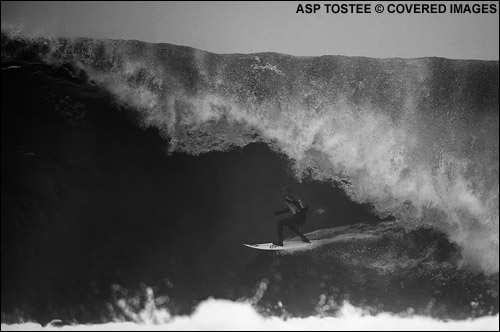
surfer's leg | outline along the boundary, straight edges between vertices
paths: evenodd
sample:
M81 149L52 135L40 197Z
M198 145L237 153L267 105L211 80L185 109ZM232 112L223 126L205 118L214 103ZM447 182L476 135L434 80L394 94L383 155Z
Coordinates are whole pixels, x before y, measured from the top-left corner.
M289 217L278 221L277 224L278 242L274 243L278 245L283 245L283 228L284 226L292 224L294 222L294 218L293 217Z
M309 242L311 242L302 232L299 227L304 225L306 221L306 217L305 214L297 214L299 215L295 215L292 222L288 224L289 229L291 230L296 234L300 236L303 242L311 243Z
M303 242L311 243L309 242L311 242L301 231L298 227L297 225L293 224L292 225L288 225L289 229L293 231L295 233L300 236Z

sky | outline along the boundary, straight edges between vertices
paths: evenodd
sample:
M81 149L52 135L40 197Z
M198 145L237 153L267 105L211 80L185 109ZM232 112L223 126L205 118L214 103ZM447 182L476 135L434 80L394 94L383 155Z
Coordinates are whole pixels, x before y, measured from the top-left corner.
M45 1L1 1L1 27L19 29L30 35L124 39L133 39L147 42L183 45L217 53L236 53L277 52L295 55L344 55L383 58L399 57L410 58L433 56L462 59L499 60L499 16L500 6L497 1L449 1L403 1L304 2L179 2L173 1L157 2L143 1L139 2ZM389 13L389 6L403 8L403 5L443 4L446 13ZM343 4L369 5L371 13L327 13L325 4ZM451 4L473 5L484 4L490 12L491 6L495 6L495 12L465 13L450 13ZM320 9L315 13L297 13L300 4L305 9L305 4L320 4ZM384 5L384 12L379 14L374 11L377 4Z

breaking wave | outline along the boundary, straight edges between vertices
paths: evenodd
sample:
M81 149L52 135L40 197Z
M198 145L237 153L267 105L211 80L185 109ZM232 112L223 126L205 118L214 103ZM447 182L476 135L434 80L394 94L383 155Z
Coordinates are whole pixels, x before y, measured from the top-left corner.
M288 157L298 180L310 178L342 187L354 202L371 204L380 217L392 215L408 225L432 225L442 230L462 249L463 265L490 273L498 272L499 253L499 208L498 161L499 141L498 94L499 88L498 61L452 60L439 58L399 59L379 59L339 56L299 57L275 53L221 55L181 46L117 40L27 38L2 30L2 59L16 60L39 59L56 66L71 65L71 71L108 90L119 105L136 111L141 127L155 127L169 143L168 153L181 152L197 155L211 151L221 151L255 142L265 142L275 151Z

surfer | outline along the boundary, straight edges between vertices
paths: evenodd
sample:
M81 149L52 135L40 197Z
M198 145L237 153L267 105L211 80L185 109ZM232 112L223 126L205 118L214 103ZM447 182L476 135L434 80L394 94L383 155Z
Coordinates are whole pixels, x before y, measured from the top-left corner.
M274 245L283 246L283 227L286 226L295 233L300 236L303 242L311 243L311 241L300 231L299 226L303 226L306 221L306 212L308 209L308 207L303 205L302 201L292 196L292 190L288 187L284 187L282 190L287 208L281 211L274 212L276 216L277 216L287 212L290 212L294 215L277 221L278 242L273 242Z

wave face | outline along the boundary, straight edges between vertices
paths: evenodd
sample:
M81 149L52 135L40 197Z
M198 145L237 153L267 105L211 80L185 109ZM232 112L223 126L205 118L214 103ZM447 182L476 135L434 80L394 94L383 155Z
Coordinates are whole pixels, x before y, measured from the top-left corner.
M15 308L22 308L28 317L78 317L76 321L90 321L107 315L79 309L82 302L94 303L110 297L109 284L122 284L132 290L139 283L163 285L172 300L171 314L182 313L208 296L237 299L265 277L267 290L260 303L262 310L281 312L275 304L282 301L293 316L320 315L312 301L322 301L321 314L334 315L344 299L357 306L369 305L374 312L389 311L398 313L411 306L420 314L446 318L465 318L498 313L498 89L498 62L433 58L411 59L376 59L338 56L298 57L274 53L221 55L173 45L114 40L28 38L2 31L2 220L2 245L2 311L10 312L5 321L16 322ZM246 247L227 253L234 238L238 248L249 236L260 242L268 231L254 222L268 217L263 211L275 209L269 189L290 181L283 166L289 167L311 202L319 202L309 230L325 229L309 234L324 242L314 250L281 257L257 256L252 262ZM351 205L370 207L381 219L393 215L397 222L332 230L331 210L348 210ZM347 225L366 221L367 214L352 214ZM198 188L215 188L217 194L201 192ZM143 131L130 124L131 113ZM167 151L159 157L158 145Z
M122 104L133 108L139 113L143 126L158 128L170 143L169 152L180 151L195 155L263 141L293 160L297 178L309 177L326 182L340 182L353 201L370 203L381 216L394 215L408 222L434 225L444 231L463 248L464 264L490 272L497 272L499 259L498 171L499 125L498 115L499 67L497 61L452 60L439 58L401 59L376 59L338 56L298 57L275 53L219 55L185 47L129 41L77 39L42 40L26 41L2 36L2 51L7 55L15 42L25 44L26 53L33 52L50 64L69 63L85 72L91 80L107 88ZM18 47L14 57L21 55Z

